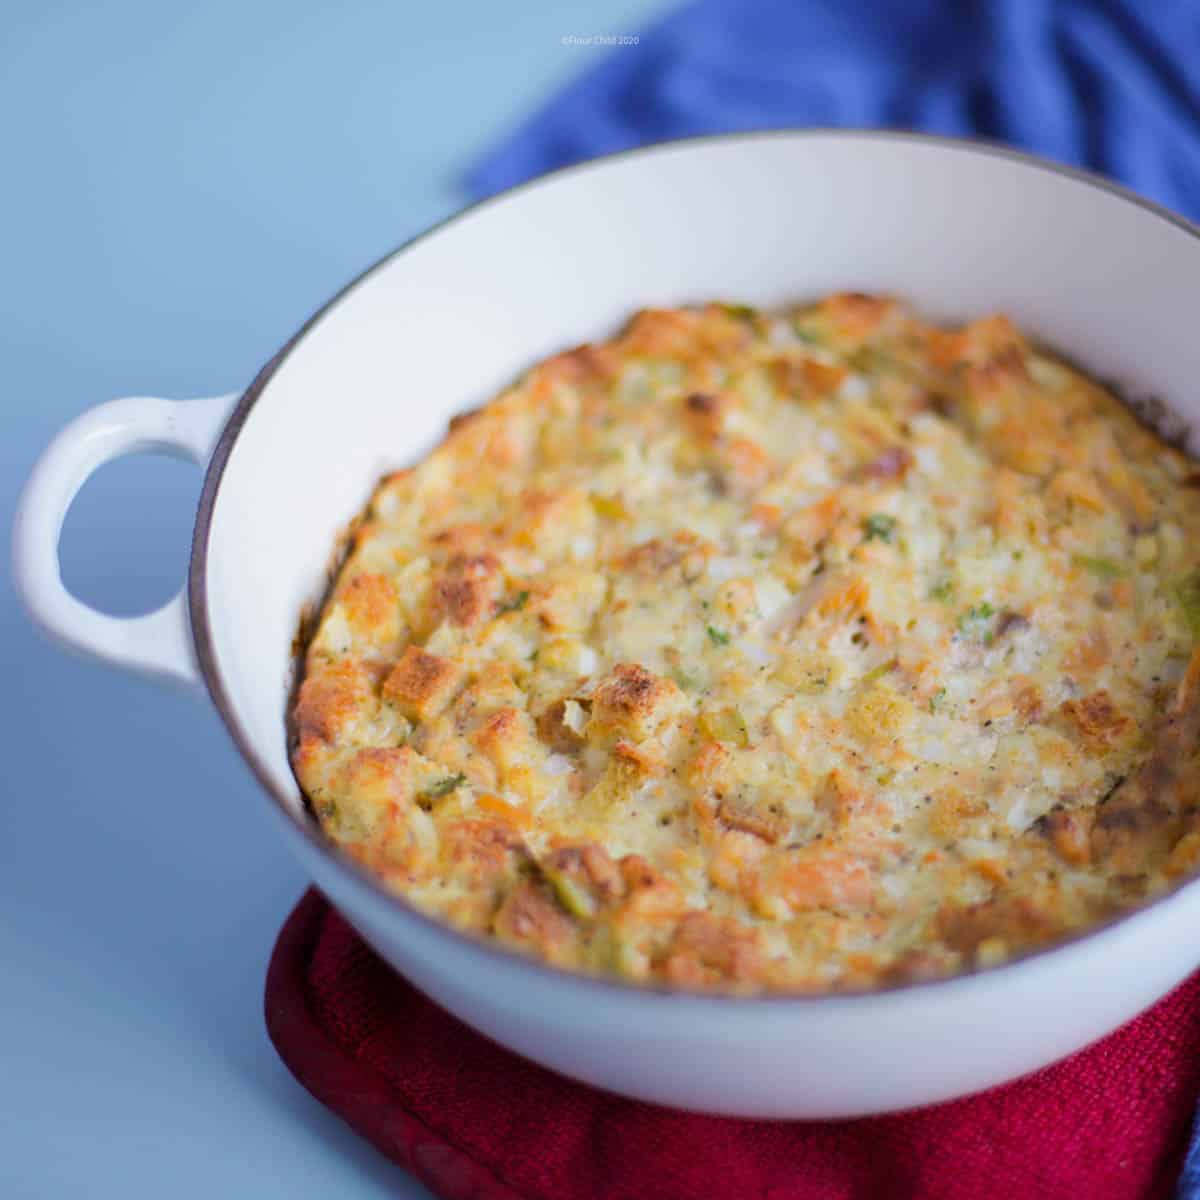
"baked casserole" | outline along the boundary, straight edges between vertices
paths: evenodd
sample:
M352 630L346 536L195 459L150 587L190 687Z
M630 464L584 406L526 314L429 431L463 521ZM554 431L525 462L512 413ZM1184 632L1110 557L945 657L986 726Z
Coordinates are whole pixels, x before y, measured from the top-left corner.
M840 293L793 311L769 313L734 305L641 311L617 338L546 360L484 408L454 421L446 440L420 464L387 477L373 496L313 629L292 714L292 766L326 835L384 882L431 914L559 966L661 985L747 992L840 990L937 977L1001 961L1098 923L1167 889L1199 859L1200 471L1100 386L996 316L943 330L891 299Z

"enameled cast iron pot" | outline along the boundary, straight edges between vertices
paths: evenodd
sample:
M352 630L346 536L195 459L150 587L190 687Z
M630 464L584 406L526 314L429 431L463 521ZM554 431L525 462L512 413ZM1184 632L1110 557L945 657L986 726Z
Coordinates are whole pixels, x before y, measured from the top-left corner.
M450 415L480 403L534 362L565 347L612 334L634 308L723 298L767 306L842 289L897 292L935 318L960 319L999 310L1134 397L1160 397L1182 423L1200 417L1200 229L1108 183L1007 150L918 136L808 131L717 137L664 145L566 169L472 208L385 258L330 302L267 365L244 393L184 402L135 397L97 406L64 429L39 460L19 505L14 539L15 581L35 621L63 644L126 668L206 690L267 797L277 828L324 892L381 955L441 1005L500 1043L564 1073L631 1096L713 1113L808 1118L872 1113L923 1104L995 1085L1070 1053L1134 1016L1200 964L1200 889L1194 880L1144 909L1047 951L969 975L864 994L740 999L648 990L564 973L449 929L383 889L323 838L305 808L286 756L285 711L295 671L293 639L302 608L322 593L333 543L384 472L413 461L438 440ZM171 451L207 467L185 590L159 611L130 620L101 615L66 593L58 570L57 541L65 510L87 476L105 460L143 450Z

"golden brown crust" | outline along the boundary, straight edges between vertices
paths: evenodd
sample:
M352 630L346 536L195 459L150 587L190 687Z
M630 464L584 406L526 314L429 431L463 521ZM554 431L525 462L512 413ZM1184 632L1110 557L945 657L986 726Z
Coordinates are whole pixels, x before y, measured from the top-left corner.
M433 624L445 618L457 626L470 626L478 623L491 613L498 598L502 584L501 565L497 557L491 553L455 555L435 580L433 592Z
M1094 815L1091 811L1076 812L1057 808L1038 820L1037 827L1050 841L1061 858L1073 866L1082 866L1089 862L1091 857L1091 847L1090 836Z
M506 895L493 921L493 933L503 941L533 951L552 962L561 962L570 957L577 929L568 914L557 904L548 888L534 880L522 880Z
M294 719L300 743L315 739L328 743L335 740L343 727L362 706L370 694L371 678L363 663L351 659L345 659L310 671L301 686L294 712Z
M576 347L537 365L494 401L456 420L440 448L379 486L315 627L292 713L292 765L326 833L387 885L452 923L566 967L689 988L815 990L930 978L991 963L1088 927L1175 885L1200 859L1200 469L1145 430L1107 392L997 316L935 329L892 298L846 292L782 313L724 304L641 312L609 343Z
M604 733L626 734L639 741L649 737L654 730L678 705L681 695L678 686L634 663L618 663L597 686L592 697L592 712L588 730Z
M1027 896L993 898L965 908L944 910L939 920L940 928L946 946L963 954L975 954L983 943L996 942L1004 946L1038 944L1050 939L1057 931L1056 925Z
M587 843L580 846L561 847L549 854L546 860L546 869L571 879L589 890L597 906L608 903L622 896L625 890L625 881L619 869L604 848L594 843Z
M729 918L716 917L707 912L696 911L685 914L678 924L667 948L663 966L664 973L671 982L692 987L698 987L758 980L763 976L765 964L758 931Z
M776 843L787 834L790 828L790 822L780 806L767 800L751 800L744 797L727 797L721 799L717 811L717 818L729 828L751 834L769 843Z
M396 585L389 576L364 572L351 578L338 597L353 624L361 631L384 643L390 642L398 633L398 598Z
M1060 710L1091 749L1103 754L1116 741L1133 729L1133 722L1118 709L1107 691L1103 689L1097 692L1079 699L1065 701Z
M396 704L410 720L422 720L434 716L448 705L456 692L464 674L460 666L447 658L429 653L411 644L404 651L400 659L384 681L382 692L384 698Z
M562 753L575 753L585 744L585 737L568 723L567 715L570 698L559 698L546 707L537 719L538 736L552 749Z

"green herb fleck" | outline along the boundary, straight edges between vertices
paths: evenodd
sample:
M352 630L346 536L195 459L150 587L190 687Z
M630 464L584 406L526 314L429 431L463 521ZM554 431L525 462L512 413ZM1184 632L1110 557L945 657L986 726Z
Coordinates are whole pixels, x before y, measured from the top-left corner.
M690 672L682 668L670 668L669 675L680 688L685 691L691 691L698 688L700 681L698 677Z
M1127 568L1121 564L1107 557L1076 554L1072 556L1073 564L1094 574L1100 578L1109 580L1119 578L1128 574Z
M895 657L883 663L878 665L863 675L861 682L863 687L867 687L888 674L898 665L898 661Z
M961 632L981 637L985 644L990 644L992 637L991 631L986 628L986 624L995 614L996 610L989 602L985 601L970 608L959 617L958 627Z
M500 604L499 611L502 614L521 610L528 601L530 594L529 590L522 590L510 599Z
M944 579L934 586L930 592L930 598L936 600L944 602L949 600L953 595L955 588L953 580L949 579Z
M731 635L727 632L719 629L709 624L706 628L707 634L714 645L721 646L729 645L731 641Z
M931 713L936 712L946 695L946 688L943 687L931 696L929 703L929 709Z
M464 774L459 773L454 775L445 777L435 781L420 793L420 798L430 800L443 798L456 790L467 781Z
M964 623L989 619L995 615L995 608L988 602L983 600L980 604L973 606L966 611L960 621L960 626Z
M564 872L543 866L543 871L550 883L557 897L565 908L575 916L585 920L590 920L596 916L597 904L590 891L582 884Z
M795 336L806 345L814 347L823 347L826 343L826 337L821 331L810 328L793 320L792 326Z
M720 303L716 306L729 317L750 322L754 321L758 316L758 310L752 306L741 304Z
M897 523L896 518L886 514L872 514L863 520L862 526L866 541L879 540L889 544L892 540Z
M1200 570L1196 570L1176 583L1173 590L1175 598L1181 609L1184 618L1194 637L1200 637Z
M893 372L900 368L901 364L893 355L877 347L864 347L851 355L849 361L854 370L861 374L868 376L877 376Z

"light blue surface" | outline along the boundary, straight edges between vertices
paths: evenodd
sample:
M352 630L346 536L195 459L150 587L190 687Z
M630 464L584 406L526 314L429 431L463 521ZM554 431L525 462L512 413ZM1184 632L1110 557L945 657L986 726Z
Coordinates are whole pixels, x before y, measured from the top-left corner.
M560 44L564 34L638 33L657 4L636 0L456 4L237 2L189 5L124 0L102 4L50 2L0 7L0 515L7 530L20 482L53 432L86 406L119 394L208 395L241 387L315 306L380 254L463 202L456 180L473 155L553 88L606 51ZM274 934L305 882L276 839L263 802L211 710L197 701L65 656L32 633L13 596L6 558L0 597L0 740L5 752L0 797L0 1197L372 1197L425 1194L309 1098L275 1058L260 1017L263 976ZM69 515L62 552L67 582L85 598L123 614L163 601L181 581L200 473L179 463L133 459L99 473Z

